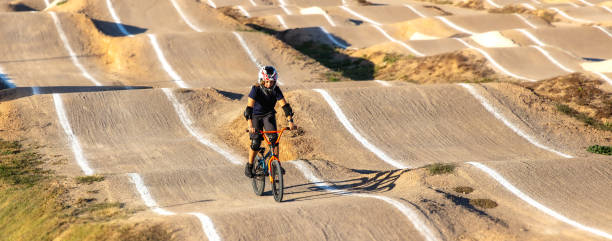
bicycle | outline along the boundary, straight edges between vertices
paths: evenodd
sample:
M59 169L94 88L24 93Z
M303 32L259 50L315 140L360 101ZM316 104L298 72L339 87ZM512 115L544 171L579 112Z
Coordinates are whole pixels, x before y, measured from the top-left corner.
M268 152L265 154L265 148L261 147L257 153L256 159L252 171L253 172L252 185L255 194L259 196L263 195L265 184L265 177L268 176L270 181L274 198L276 202L281 202L283 197L283 191L284 187L283 180L283 169L278 158L278 154L274 154L274 149L278 144L284 131L291 128L286 127L278 131L259 131L268 145ZM277 132L279 135L275 143L271 143L266 134L272 134Z

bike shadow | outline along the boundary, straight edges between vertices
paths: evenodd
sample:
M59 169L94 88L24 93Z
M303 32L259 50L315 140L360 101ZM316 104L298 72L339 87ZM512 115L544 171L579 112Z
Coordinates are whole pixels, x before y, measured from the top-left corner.
M376 173L372 176L351 178L337 181L316 182L312 182L287 186L285 188L285 194L288 198L283 202L303 201L327 198L332 198L344 196L348 196L358 194L366 194L387 192L395 188L397 180L405 173L411 171L407 169L402 170L380 171L368 171L368 173ZM270 191L268 195L272 195Z

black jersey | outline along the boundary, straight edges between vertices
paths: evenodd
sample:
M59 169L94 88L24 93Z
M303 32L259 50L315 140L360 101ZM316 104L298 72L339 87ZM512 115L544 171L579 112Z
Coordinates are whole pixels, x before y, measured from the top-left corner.
M248 96L256 101L253 107L253 115L263 115L271 113L276 113L274 109L276 102L284 98L283 94L279 87L275 86L272 90L268 91L264 91L262 86L253 86Z

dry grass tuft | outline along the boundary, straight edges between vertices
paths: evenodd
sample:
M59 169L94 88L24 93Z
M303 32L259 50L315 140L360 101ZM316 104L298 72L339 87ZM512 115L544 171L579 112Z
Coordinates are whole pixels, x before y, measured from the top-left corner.
M436 164L431 164L424 167L429 171L430 176L431 175L436 175L452 173L454 171L455 167L453 164L448 164L434 163Z
M498 205L495 201L488 199L470 199L469 203L474 206L486 209L494 208L498 206Z
M606 124L612 122L612 93L605 92L598 87L603 84L600 80L592 78L581 73L575 73L567 75L553 78L533 83L522 83L521 85L533 91L536 95L550 99L557 103L557 110L580 120L587 124L599 129L612 131L612 127Z
M468 194L474 191L474 189L470 187L464 186L460 186L453 188L454 191L458 193L467 194Z

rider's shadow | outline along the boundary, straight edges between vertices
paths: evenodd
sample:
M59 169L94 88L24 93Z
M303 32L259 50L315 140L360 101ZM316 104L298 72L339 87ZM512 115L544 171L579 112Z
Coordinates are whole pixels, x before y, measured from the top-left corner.
M285 195L290 196L299 196L285 200L286 202L297 201L302 201L326 198L330 198L350 195L355 194L362 194L386 192L392 190L396 185L395 183L402 174L410 170L392 170L394 171L374 172L371 173L377 173L372 177L362 177L338 181L322 182L312 182L285 187Z

